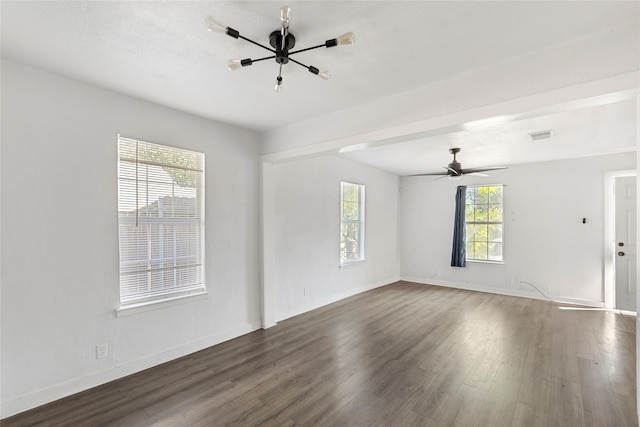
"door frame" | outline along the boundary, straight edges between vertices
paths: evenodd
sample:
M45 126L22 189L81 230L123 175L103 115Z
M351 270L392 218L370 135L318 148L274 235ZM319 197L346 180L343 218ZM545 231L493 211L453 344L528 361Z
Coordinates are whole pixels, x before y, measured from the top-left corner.
M604 177L604 274L604 304L607 309L615 309L615 215L615 184L616 178L635 176L637 177L637 170L622 170L616 171L605 172Z

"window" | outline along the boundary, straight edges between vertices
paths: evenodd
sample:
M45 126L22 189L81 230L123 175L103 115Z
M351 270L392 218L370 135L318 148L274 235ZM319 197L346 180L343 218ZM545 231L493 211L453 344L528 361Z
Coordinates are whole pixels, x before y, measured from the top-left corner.
M340 245L340 264L347 264L351 262L364 260L364 212L365 206L364 201L365 189L364 185L355 184L347 182L341 182L341 222Z
M181 296L204 292L204 217L203 213L204 199L204 154L126 138L118 136L118 195L120 274L120 302L122 307L140 303L170 299Z
M475 260L499 262L503 261L503 185L493 185L491 186L471 186L466 189L466 256L468 260Z

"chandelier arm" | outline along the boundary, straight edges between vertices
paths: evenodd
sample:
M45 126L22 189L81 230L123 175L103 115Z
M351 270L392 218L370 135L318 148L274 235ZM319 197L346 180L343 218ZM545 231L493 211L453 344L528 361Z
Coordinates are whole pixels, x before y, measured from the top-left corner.
M315 46L290 52L289 51L289 55L293 55L294 54L311 50L323 47L325 47L325 44L321 44L316 46Z
M285 48L288 32L288 27L283 26L281 30L282 39L281 40L281 50L283 51L287 50Z
M289 58L289 60L305 68L310 72L315 75L320 75L320 70L317 68L313 66L308 66L302 63L291 58ZM326 79L329 77L322 76L322 78Z
M311 70L312 67L306 65L302 63L291 58L289 58L289 60L307 69L307 70Z
M276 57L274 54L273 56L265 57L257 59L252 59L252 61L253 63L265 60L277 58Z
M276 79L275 91L277 92L281 92L282 88L282 82L283 80L281 75L282 73L282 63L280 63L279 71L278 75Z
M276 51L272 49L254 41L241 35L237 35L239 36L237 37L242 39L258 46L273 53L276 53Z

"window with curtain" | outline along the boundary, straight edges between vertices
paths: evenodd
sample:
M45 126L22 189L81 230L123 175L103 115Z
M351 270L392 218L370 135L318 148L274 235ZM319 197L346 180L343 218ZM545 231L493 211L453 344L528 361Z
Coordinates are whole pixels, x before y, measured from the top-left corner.
M497 262L503 261L503 185L490 185L488 186L468 186L466 192L465 214L466 230L466 259L471 260Z
M141 303L154 302L204 292L205 288L204 279L204 154L127 138L118 135L118 196L120 283L120 304L125 307Z
M365 205L364 201L365 191L364 185L356 184L342 181L341 184L341 219L340 242L340 264L342 265L358 261L364 260L364 217Z

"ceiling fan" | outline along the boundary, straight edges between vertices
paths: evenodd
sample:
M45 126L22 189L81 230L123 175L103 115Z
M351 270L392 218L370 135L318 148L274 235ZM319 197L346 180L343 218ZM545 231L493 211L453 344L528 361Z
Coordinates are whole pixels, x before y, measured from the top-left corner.
M505 166L495 166L463 169L461 164L456 159L456 154L460 152L461 148L452 148L448 150L453 156L453 161L446 166L444 172L429 173L410 175L408 176L428 176L441 175L441 178L448 177L451 179L458 179L464 175L489 176L486 174L481 173L484 172L497 170L506 169L508 168Z

